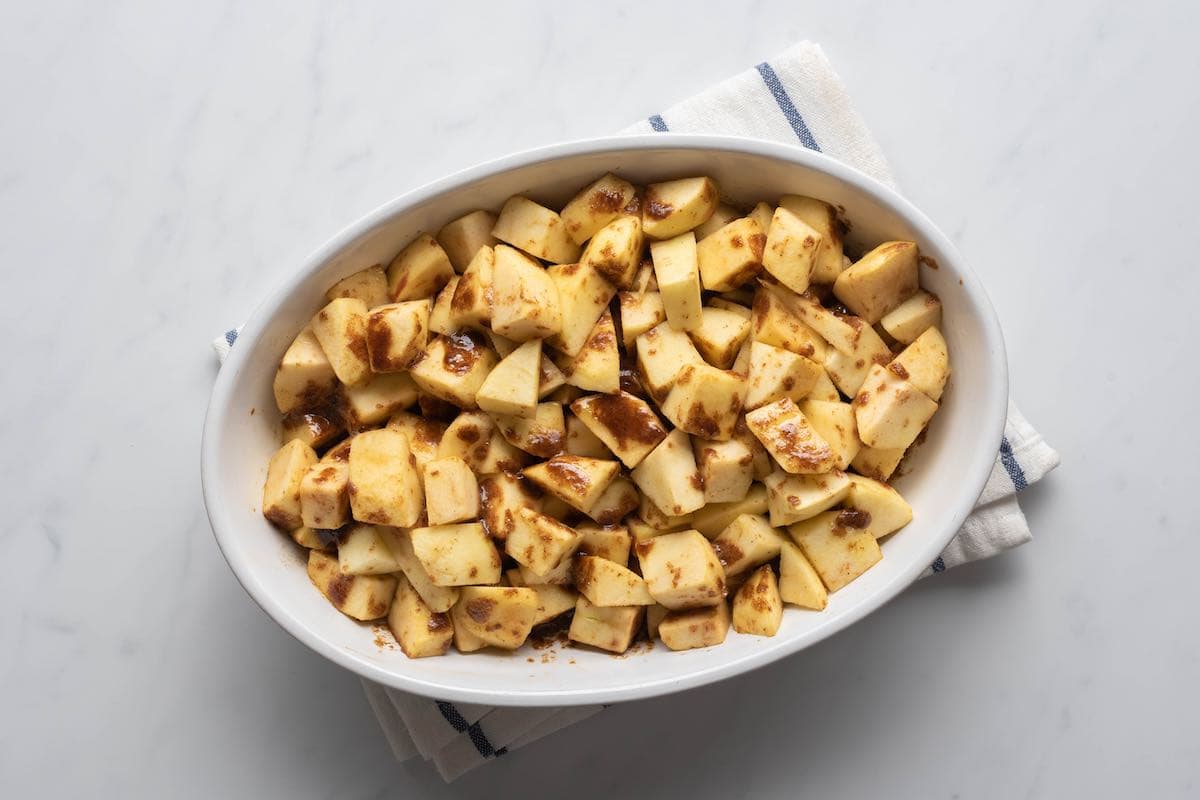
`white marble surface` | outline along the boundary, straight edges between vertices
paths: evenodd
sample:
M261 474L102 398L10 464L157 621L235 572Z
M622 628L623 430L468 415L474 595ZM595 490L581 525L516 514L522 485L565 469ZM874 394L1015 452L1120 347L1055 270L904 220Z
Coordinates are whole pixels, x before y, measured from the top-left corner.
M1191 507L1197 428L1181 418L1199 396L1191 319L1200 289L1194 258L1198 54L1196 6L1128 3L879 4L852 0L830 4L694 2L686 12L663 4L405 4L91 3L75 0L0 7L0 253L6 297L0 331L8 344L0 458L5 576L0 588L0 793L9 796L524 796L867 797L1184 797L1200 791L1200 726L1193 683L1200 663L1195 572L1200 540ZM901 185L960 245L988 285L1007 330L1015 398L1064 455L1064 467L1024 498L1037 540L1016 554L926 580L865 622L802 655L742 679L676 697L621 707L446 786L428 768L394 765L354 678L323 662L279 630L241 591L213 545L198 495L198 435L214 369L208 338L244 317L262 295L334 229L400 192L456 168L526 146L613 131L805 37L823 42L891 159Z

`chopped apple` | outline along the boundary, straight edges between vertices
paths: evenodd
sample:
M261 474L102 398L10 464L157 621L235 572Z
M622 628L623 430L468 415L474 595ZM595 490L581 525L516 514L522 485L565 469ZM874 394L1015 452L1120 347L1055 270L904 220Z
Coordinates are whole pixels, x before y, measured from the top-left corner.
M456 603L449 613L453 628L453 641L455 649L462 653L476 652L489 646L487 642L467 630L465 608L463 604Z
M585 555L574 559L574 579L577 590L593 604L602 607L641 605L653 605L655 601L648 592L646 583L643 578L627 568L610 560L598 557Z
M772 560L779 555L780 547L784 540L783 535L768 523L764 515L740 514L712 541L712 546L717 555L727 577L738 575L749 569Z
M451 321L451 311L454 297L460 277L454 276L437 294L432 305L429 317L429 332L436 334L453 334L456 330Z
M764 201L759 201L747 215L757 221L765 233L769 233L773 221L775 210L772 206Z
M501 561L499 554L480 523L468 523L414 528L410 533L413 549L422 566L437 586L458 586L496 584L500 581Z
M814 400L805 400L800 403L799 407L805 418L820 437L830 445L836 457L836 469L843 470L848 468L861 446L858 434L854 408L849 403Z
M780 206L773 214L763 255L763 268L778 281L792 291L802 293L808 289L822 241L821 234L788 209Z
M339 380L346 385L358 384L370 378L371 372L369 364L366 334L367 308L361 299L353 298L338 298L325 306L312 321L312 329Z
M589 243L581 258L581 263L596 270L615 286L624 289L632 288L640 263L644 239L640 218L632 216L619 216L596 233Z
M820 335L801 320L780 290L763 285L759 287L754 296L752 314L752 336L754 340L783 349L820 362L824 359L827 347Z
M733 438L745 445L750 452L752 457L751 469L754 480L761 480L771 473L775 468L775 464L771 456L762 444L749 429L743 416L736 427Z
M733 311L714 307L703 307L701 311L701 324L689 333L697 349L708 363L718 368L727 370L731 368L740 350L749 337L752 326L749 319Z
M709 607L672 611L665 615L656 628L658 636L669 649L677 651L714 646L722 643L726 638L730 624L730 613L728 605L723 600Z
M904 455L905 448L886 449L882 448L875 448L863 445L850 466L860 474L881 481L887 481L896 470Z
M493 300L493 277L495 258L495 250L488 245L479 249L457 281L450 303L450 324L457 328L474 328L485 330L491 319Z
M732 603L732 623L734 630L740 633L769 637L776 635L782 620L782 600L777 579L770 565L764 564L750 576L737 592Z
M568 587L551 584L532 584L527 587L536 593L538 602L534 620L534 626L543 624L560 616L576 607L578 594Z
M402 527L415 525L424 510L423 490L415 458L411 453L407 437L397 429L385 428L359 433L352 441L349 457L349 491L352 516L356 521Z
M561 330L562 322L559 294L554 281L539 264L515 249L499 244L494 250L491 329L504 337L520 342L554 335Z
M573 528L531 509L523 508L518 511L515 525L505 540L505 552L520 564L526 567L536 576L543 577L547 575L575 552L582 540L581 534Z
M629 468L636 467L667 435L667 431L648 403L626 392L592 395L578 399L571 404L571 410L581 423Z
M524 643L532 628L537 614L538 596L536 592L526 587L480 586L468 586L463 589L458 605L462 607L464 613L456 619L456 625L460 621L470 633L487 644L505 649L516 649Z
M411 452L417 460L417 469L423 469L426 464L437 457L439 447L447 427L445 423L435 420L426 419L415 414L400 412L389 420L387 427L399 431L406 436Z
M565 452L569 454L601 459L611 460L614 455L612 451L576 415L572 414L566 417L566 435Z
M748 386L745 407L751 410L784 398L798 400L806 396L816 384L823 372L820 365L809 359L787 350L754 340L751 344L749 355Z
M481 248L494 246L499 242L491 233L497 219L496 215L486 210L476 210L449 223L440 229L436 237L455 270L462 274Z
M702 480L696 465L689 437L685 431L676 429L666 436L660 444L633 469L631 477L638 487L665 515L682 515L699 509L705 505Z
M340 298L356 298L363 301L368 309L388 303L390 299L386 275L381 265L376 264L353 274L339 281L326 292L326 298L331 301Z
M539 458L550 458L562 452L566 433L562 405L548 401L537 406L533 417L524 417L496 414L492 415L498 430L505 440L515 447Z
M575 508L586 513L595 503L617 476L621 465L616 461L602 460L570 455L558 455L545 462L526 468L523 473L536 485Z
M533 256L555 264L575 263L579 258L580 248L572 239L566 225L558 214L522 196L513 196L506 201L491 233L496 238Z
M534 490L521 475L508 472L496 472L480 480L481 501L483 509L482 520L486 531L494 538L500 541L505 541L514 529L522 509L536 510L540 507Z
M883 557L875 538L866 528L865 513L858 511L826 511L808 520L789 526L789 532L830 592L834 592L853 581Z
M464 409L473 409L477 407L475 397L490 372L497 364L498 356L474 331L437 336L428 346L424 354L410 367L410 374L420 388L427 393Z
M874 365L853 403L860 438L863 443L871 447L889 449L905 449L913 443L938 408L938 404L890 367Z
M367 317L366 339L370 368L377 373L403 372L423 352L428 340L431 305L427 299L400 303L381 305L372 309Z
M669 324L677 330L691 330L699 327L702 321L701 312L701 285L695 236L690 232L685 232L673 238L652 242L650 248L656 280Z
M391 574L401 570L400 563L393 553L386 538L378 527L371 525L355 524L339 537L338 552L339 568L344 574L359 575L370 575Z
M702 606L723 604L726 590L724 571L710 542L696 530L688 530L663 534L648 541L640 542L635 546L642 574L650 594L656 602L672 610Z
M912 508L897 491L887 484L859 475L849 475L850 489L845 501L846 508L867 514L867 523L866 530L878 539L893 533L908 524L913 518Z
M633 348L638 337L666 320L666 314L661 295L658 291L649 291L644 293L626 292L619 292L619 310L623 345L627 350Z
M697 177L647 185L642 204L642 221L646 235L659 240L668 239L692 230L705 222L712 216L719 203L719 194L715 183L708 177Z
M567 383L588 391L614 393L620 391L620 357L613 318L607 308L601 315L581 350L573 357L564 357L559 365Z
M431 526L478 519L480 513L479 491L476 477L466 462L459 456L432 461L425 466L423 472L428 522Z
M287 349L281 361L274 378L273 389L276 404L281 413L286 414L295 410L324 404L336 390L337 378L331 365L311 327L306 326Z
M880 325L893 339L903 344L910 344L929 328L941 325L942 308L940 300L936 295L919 289L914 295L881 318Z
M435 612L426 604L407 578L399 576L395 594L388 615L388 626L406 656L410 658L417 658L442 655L447 652L454 638L453 626L449 616L443 612Z
M781 599L785 602L818 611L822 610L828 605L828 592L820 577L799 546L790 541L783 543L780 554L780 571L779 590Z
M544 400L558 390L566 385L565 377L559 369L550 358L542 357L540 361L539 372L538 395L539 400Z
M615 288L595 269L585 264L565 264L553 266L546 273L556 286L561 310L561 329L547 340L548 345L569 356L575 356L582 350L595 325L607 308L615 293Z
M812 283L831 284L844 269L842 223L838 220L836 209L829 204L814 198L796 195L789 195L781 198L779 205L791 212L820 235L821 241L817 251L812 274Z
M585 513L593 520L602 525L615 525L630 513L638 508L640 495L635 485L628 478L618 477L608 487Z
M834 295L853 313L873 325L908 299L918 290L918 248L915 243L906 241L890 241L877 246L839 275L834 284Z
M744 376L735 372L721 370L706 364L683 366L661 408L663 412L679 429L705 438L725 441L732 437L747 394L747 382Z
M767 491L770 525L780 527L808 519L841 503L849 494L852 478L840 470L819 475L792 475L782 471L776 471L762 481Z
M841 395L825 370L822 370L812 388L806 397L816 400L824 400L832 402L841 401Z
M626 214L637 213L638 192L634 185L610 172L583 189L559 212L569 235L576 244L582 245L604 227Z
M696 438L692 442L696 462L704 487L705 503L735 502L744 498L752 482L752 454L745 444L735 439L719 441Z
M768 512L768 501L767 492L763 485L755 483L742 501L709 504L696 511L691 520L691 527L699 531L708 539L714 539L738 517L744 514L758 515Z
M605 559L621 565L628 564L633 539L627 527L616 525L604 525L585 523L576 527L582 537L578 552L583 554Z
M581 595L577 601L568 634L569 640L619 654L627 651L640 626L645 606L598 607Z
M721 229L726 225L743 216L742 211L735 207L725 203L719 203L712 215L706 221L695 228L695 234L698 242Z
M280 529L287 531L295 530L303 525L301 501L301 488L305 477L312 466L317 463L317 456L311 447L297 440L291 440L282 446L270 460L263 492L262 511L265 518Z
M444 287L456 273L446 253L432 236L423 233L403 249L390 264L387 271L389 293L394 302L422 299L432 296Z
M536 338L523 344L502 359L488 374L475 395L475 401L481 409L498 414L532 417L536 412L541 379L542 341Z
M414 552L410 531L395 528L382 527L378 528L385 539L402 572L430 609L436 612L447 612L457 601L460 590L456 587L445 587L436 585Z
M817 474L831 471L836 467L838 456L828 442L820 436L791 399L785 398L747 413L745 419L750 430L786 472L797 474Z
M637 357L638 369L643 385L657 401L665 400L679 373L685 366L706 364L687 334L672 327L668 321L653 328L637 338Z
M347 464L340 462L318 463L312 465L305 474L300 484L300 507L303 524L308 527L328 530L340 528L350 521L349 497L349 470Z
M940 331L934 326L926 330L894 359L888 368L899 377L906 380L935 402L940 399L950 372L948 352L945 340Z
M337 558L316 549L309 551L307 570L310 580L335 608L348 616L361 621L380 619L388 614L396 589L397 579L390 575L348 575L341 572Z
M838 390L849 398L856 395L873 364L886 364L892 360L892 353L880 336L871 327L863 327L859 334L859 338L852 353L848 354L833 348L828 348L824 362L825 370Z
M766 238L765 232L756 220L749 216L735 220L703 240L697 247L697 259L704 289L712 291L723 292L737 289L760 273L764 267L762 262Z
M653 501L646 494L639 493L638 517L656 530L664 532L682 530L692 527L690 523L695 513L691 512L679 515L670 515L663 513Z
M734 312L748 320L752 320L752 312L750 307L735 301L727 299L721 296L714 296L707 302L710 307ZM751 302L753 302L753 295L751 295Z
M356 431L380 424L393 415L411 406L418 401L418 388L412 377L406 373L377 374L364 383L344 388L343 416L350 431Z
M310 527L303 526L290 532L291 538L299 545L308 549L314 549L325 550L329 548L329 543L326 538L326 533Z

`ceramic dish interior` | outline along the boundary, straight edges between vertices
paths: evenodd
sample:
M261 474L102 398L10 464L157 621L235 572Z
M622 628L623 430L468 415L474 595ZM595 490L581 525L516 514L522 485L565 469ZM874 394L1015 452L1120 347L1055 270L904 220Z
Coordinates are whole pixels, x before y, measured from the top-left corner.
M734 138L653 134L561 144L511 156L464 171L404 195L343 230L302 265L251 317L219 374L207 414L202 449L203 494L218 544L244 588L280 625L318 653L367 678L389 686L442 699L501 705L563 705L620 701L670 693L740 674L797 652L856 621L889 600L927 569L963 522L978 497L996 457L1006 412L1007 376L1003 342L995 315L979 283L950 243L923 214L888 188L826 156L796 147ZM926 439L896 484L914 508L915 521L883 544L884 560L831 598L827 609L819 613L788 607L778 636L766 638L731 633L722 646L679 653L640 645L621 658L585 648L530 649L408 660L396 646L379 646L380 632L339 614L307 579L303 551L264 521L259 511L267 461L279 444L271 381L280 357L294 336L324 302L324 290L338 279L373 263L385 263L418 232L435 230L447 221L477 208L498 208L508 196L520 193L558 209L575 191L608 170L639 183L699 174L714 176L725 198L742 204L795 192L819 197L842 207L850 225L849 248L895 239L914 239L931 260L921 266L921 284L940 295L954 373Z

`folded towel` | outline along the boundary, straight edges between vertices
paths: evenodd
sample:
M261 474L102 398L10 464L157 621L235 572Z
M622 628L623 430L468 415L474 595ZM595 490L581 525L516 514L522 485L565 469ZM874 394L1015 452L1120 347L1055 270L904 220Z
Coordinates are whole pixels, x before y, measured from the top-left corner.
M836 158L888 184L895 185L881 150L852 106L844 86L819 46L805 41L783 53L627 129L623 133L673 132L736 135L798 144ZM432 761L443 778L448 782L477 766L599 712L603 706L527 709L456 704L414 696L364 681L364 690L398 762L419 756ZM1030 541L1030 532L1016 495L1059 464L1058 456L1010 402L1005 433L995 465L975 510L923 578L966 562L990 557ZM237 338L237 330L232 330L212 343L222 361Z

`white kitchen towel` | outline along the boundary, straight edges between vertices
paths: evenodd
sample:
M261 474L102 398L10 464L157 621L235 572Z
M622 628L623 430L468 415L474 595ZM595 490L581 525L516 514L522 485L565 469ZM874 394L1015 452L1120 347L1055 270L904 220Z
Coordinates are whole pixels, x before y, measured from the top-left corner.
M819 46L804 41L783 53L627 129L625 133L667 132L724 134L787 142L828 154L888 184L894 185L886 159L851 103L844 86ZM447 782L479 765L599 712L603 706L521 709L455 704L413 696L364 681L365 692L396 758L402 761L418 756L431 761ZM1059 464L1059 457L1010 402L1005 433L995 465L977 507L925 576L932 575L959 564L992 556L1031 540L1030 532L1016 495ZM233 329L212 343L222 361L238 336Z

